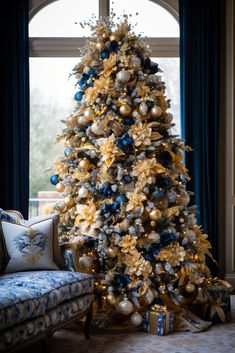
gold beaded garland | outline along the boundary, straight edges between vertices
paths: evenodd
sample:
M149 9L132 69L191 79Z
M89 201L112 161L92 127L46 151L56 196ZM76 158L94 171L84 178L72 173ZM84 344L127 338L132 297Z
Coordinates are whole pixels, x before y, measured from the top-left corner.
M128 104L124 104L120 106L119 111L122 116L128 116L131 112L131 108Z

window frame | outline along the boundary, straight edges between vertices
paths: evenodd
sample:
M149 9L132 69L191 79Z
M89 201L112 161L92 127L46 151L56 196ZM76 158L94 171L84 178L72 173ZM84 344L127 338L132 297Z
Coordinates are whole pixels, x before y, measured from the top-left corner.
M29 40L29 57L79 57L79 48L84 47L87 38L81 37L30 37ZM151 47L152 55L154 57L179 57L179 37L148 37L146 40L147 44ZM179 22L178 0L149 0L161 6L166 10ZM60 0L29 0L29 23L35 15L43 8L52 3ZM105 17L109 15L110 7L110 0L99 0L99 17Z

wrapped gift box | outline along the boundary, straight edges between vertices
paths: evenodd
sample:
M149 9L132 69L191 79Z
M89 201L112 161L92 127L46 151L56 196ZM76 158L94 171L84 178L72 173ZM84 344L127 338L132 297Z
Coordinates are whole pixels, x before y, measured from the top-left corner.
M208 302L204 303L203 306L203 318L206 320L211 321L214 323L219 323L229 321L231 321L231 309L230 292L229 288L222 283L220 282L215 282L210 285L207 289L208 297Z
M143 314L143 328L146 332L162 336L162 335L166 335L172 333L174 329L174 312L170 311L169 312L165 306L157 305L156 305L151 308L151 310L145 310Z

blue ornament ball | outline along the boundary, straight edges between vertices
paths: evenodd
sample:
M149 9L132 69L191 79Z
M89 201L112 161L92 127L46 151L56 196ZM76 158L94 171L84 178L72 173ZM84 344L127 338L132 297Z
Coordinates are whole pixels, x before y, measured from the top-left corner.
M125 175L124 174L123 179L126 184L131 183L132 179L130 175Z
M64 155L67 157L72 157L74 152L74 149L71 147L69 147L64 150Z
M75 100L80 101L82 100L84 93L83 91L78 91L75 95L75 97L74 95Z
M115 202L118 204L121 204L127 202L128 200L127 196L124 194L120 194L115 198Z
M108 50L104 49L105 50L102 50L100 54L102 59L104 60L105 59L109 58L109 56L110 54Z
M59 179L59 175L57 174L55 174L50 177L50 181L52 185L56 185L58 183Z
M164 192L162 192L164 191L158 188L156 188L153 193L152 196L156 199L160 200L164 198L165 196Z

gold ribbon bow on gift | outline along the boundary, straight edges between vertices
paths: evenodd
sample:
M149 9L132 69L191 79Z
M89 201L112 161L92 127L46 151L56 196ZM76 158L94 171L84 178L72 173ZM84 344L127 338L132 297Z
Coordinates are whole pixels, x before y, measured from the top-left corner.
M162 312L166 313L167 311L167 307L163 305L156 304L152 306L151 309L152 311L157 312Z

